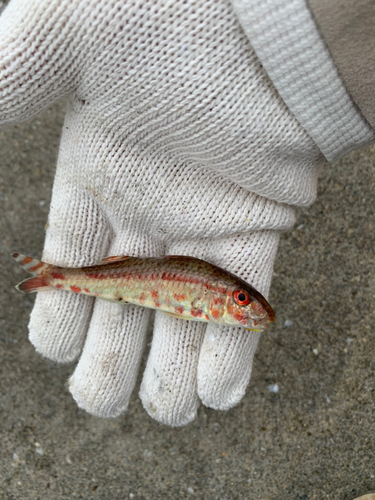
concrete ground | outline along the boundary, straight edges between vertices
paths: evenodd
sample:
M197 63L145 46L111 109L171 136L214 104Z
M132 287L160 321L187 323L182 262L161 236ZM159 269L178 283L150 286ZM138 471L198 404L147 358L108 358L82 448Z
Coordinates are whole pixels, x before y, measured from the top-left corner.
M41 254L64 108L60 103L29 122L0 131L0 253L2 278L0 284L0 500L56 500L72 498L116 500L129 499L157 499L348 500L375 487L374 336L375 262L375 146L356 152L327 167L321 178L318 201L310 209L300 210L295 230L283 236L278 256L270 301L278 315L277 324L263 336L254 364L253 375L246 397L237 407L227 413L201 408L195 422L184 428L168 428L153 421L142 408L136 390L128 413L112 421L95 418L77 408L64 384L75 366L62 366L49 362L36 353L27 338L27 324L34 297L17 293L13 286L25 275L12 261L8 254L17 250L37 257ZM278 394L267 388L278 383Z

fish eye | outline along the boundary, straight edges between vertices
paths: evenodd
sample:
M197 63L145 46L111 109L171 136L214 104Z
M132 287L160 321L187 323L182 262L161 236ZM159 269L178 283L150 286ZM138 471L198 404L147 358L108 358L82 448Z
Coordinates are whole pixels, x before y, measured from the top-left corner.
M251 298L249 293L245 290L235 290L233 293L233 298L236 304L240 305L241 306L246 306L251 303Z

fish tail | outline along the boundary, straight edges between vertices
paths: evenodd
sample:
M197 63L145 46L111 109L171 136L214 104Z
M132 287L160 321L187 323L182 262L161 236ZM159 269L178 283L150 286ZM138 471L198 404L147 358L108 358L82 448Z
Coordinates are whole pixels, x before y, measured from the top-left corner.
M25 280L18 284L15 288L21 291L27 293L52 289L47 280L43 275L44 271L51 265L22 254L15 253L11 255L21 266L25 270L33 275L33 277Z
M48 290L53 289L48 283L46 279L42 276L37 276L39 277L33 277L25 280L19 283L16 287L16 289L25 293L30 293L40 291L44 291Z
M34 276L39 276L43 273L46 268L50 266L50 265L28 256L21 254L15 253L11 255L21 266L21 267Z

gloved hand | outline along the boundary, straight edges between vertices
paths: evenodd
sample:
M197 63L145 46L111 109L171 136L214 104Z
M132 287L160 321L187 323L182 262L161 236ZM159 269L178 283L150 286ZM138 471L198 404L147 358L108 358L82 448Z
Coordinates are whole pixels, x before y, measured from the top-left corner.
M110 255L157 256L167 254L196 256L225 268L249 281L267 297L280 233L294 225L294 205L308 205L314 200L319 166L324 160L317 147L281 100L254 53L229 2L222 0L198 0L194 2L163 0L129 2L122 0L12 0L0 18L0 123L13 123L29 118L63 96L69 95L47 228L43 260L59 265L77 267L93 264ZM79 406L96 416L115 417L126 410L137 377L150 311L140 307L119 305L60 291L38 293L30 321L30 340L40 354L62 363L80 359L68 385ZM246 330L174 319L157 312L152 345L140 392L143 405L153 418L170 425L184 425L194 419L200 399L208 407L225 410L234 406L244 396L260 334Z

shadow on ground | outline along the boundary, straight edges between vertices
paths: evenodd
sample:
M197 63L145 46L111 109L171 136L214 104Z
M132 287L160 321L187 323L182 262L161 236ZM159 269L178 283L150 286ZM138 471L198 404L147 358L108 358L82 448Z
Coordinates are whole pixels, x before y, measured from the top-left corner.
M27 324L34 297L20 295L13 287L25 275L8 256L13 250L36 256L41 254L64 108L60 103L29 122L0 132L0 254L2 274L0 289L0 499L25 499L56 500L72 498L119 500L128 499L198 499L305 500L320 499L349 500L358 494L375 488L374 438L375 426L374 398L375 238L375 147L353 153L326 169L321 178L318 200L312 208L299 211L295 230L283 236L276 265L271 300L278 314L277 325L263 336L255 361L252 380L245 398L236 408L226 413L201 408L195 422L186 428L171 429L152 421L143 410L135 390L128 414L114 420L99 420L77 409L64 384L75 367L56 365L41 358L27 341ZM267 387L278 384L278 393L270 392Z

